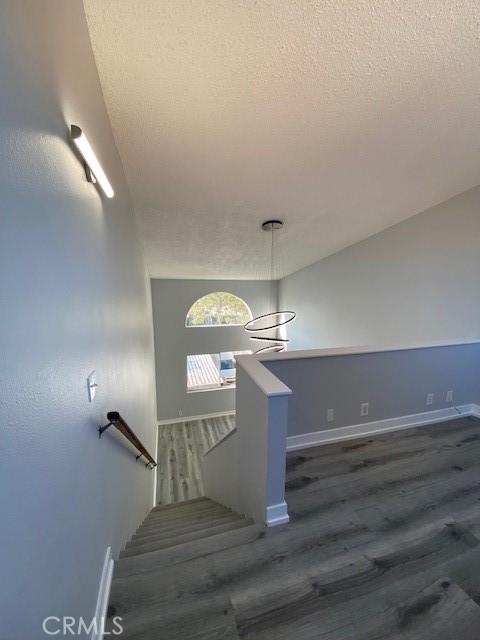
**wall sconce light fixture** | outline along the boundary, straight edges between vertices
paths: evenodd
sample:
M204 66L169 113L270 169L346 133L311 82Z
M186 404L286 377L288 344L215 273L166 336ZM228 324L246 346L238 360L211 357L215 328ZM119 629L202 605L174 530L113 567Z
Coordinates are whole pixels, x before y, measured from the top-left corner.
M98 182L106 197L111 199L114 195L114 191L94 152L81 128L73 123L71 126L71 137L83 158L86 172L87 180L94 183Z

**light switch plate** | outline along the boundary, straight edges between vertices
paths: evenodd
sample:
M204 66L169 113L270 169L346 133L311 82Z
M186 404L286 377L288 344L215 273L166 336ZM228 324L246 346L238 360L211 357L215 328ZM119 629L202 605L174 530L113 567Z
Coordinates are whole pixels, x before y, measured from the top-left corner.
M94 369L90 374L87 379L87 386L88 390L89 402L91 402L94 400L96 393L97 385L98 387L96 380L96 372Z

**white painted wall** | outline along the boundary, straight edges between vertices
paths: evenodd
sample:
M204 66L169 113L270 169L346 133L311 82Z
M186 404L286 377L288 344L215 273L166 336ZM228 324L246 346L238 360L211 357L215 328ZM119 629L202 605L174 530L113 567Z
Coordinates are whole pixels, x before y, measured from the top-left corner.
M207 451L203 459L203 471L206 495L242 514L252 517L258 523L275 526L289 521L285 499L285 481L288 405L291 390L270 372L254 355L239 356L237 363L236 416L236 429Z
M480 336L480 298L478 294L480 271L480 187L477 187L291 275L280 281L279 294L282 307L297 311L297 319L288 328L292 349L304 349L356 345L420 342Z
M269 312L276 303L277 289L277 282L258 281L192 280L169 280L151 279L155 346L157 389L157 414L159 420L176 419L180 414L184 416L193 416L234 410L234 389L224 389L187 393L186 357L190 354L215 353L222 351L257 349L259 345L250 341L243 327L185 327L186 315L191 306L198 298L215 291L225 291L230 292L243 299L249 306L254 316Z
M81 1L50 0L46 2L6 0L0 4L0 192L1 196L0 265L0 570L0 638L23 640L44 637L40 626L45 615L93 616L106 547L117 554L152 504L153 474L136 461L125 440L108 432L99 440L96 426L107 410L119 410L151 451L155 446L153 352L149 293L130 199L103 102ZM117 193L111 202L101 197L96 187L86 182L82 166L66 136L70 122L83 126ZM95 403L87 403L86 376L96 368L99 387Z

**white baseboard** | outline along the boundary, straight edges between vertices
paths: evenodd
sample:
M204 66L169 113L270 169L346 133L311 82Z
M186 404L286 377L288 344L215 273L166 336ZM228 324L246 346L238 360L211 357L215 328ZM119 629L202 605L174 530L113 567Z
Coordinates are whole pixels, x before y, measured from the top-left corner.
M291 436L287 437L287 451L302 449L323 444L332 443L392 431L417 427L450 420L462 416L471 416L480 417L480 405L474 404L468 404L459 406L382 420L330 429L325 429L309 433Z
M288 523L289 519L286 502L284 502L266 507L266 523L267 527L272 527Z
M108 547L106 552L98 592L95 614L95 624L92 631L91 640L103 640L103 634L106 617L112 579L114 562L111 556L111 547Z
M166 425L179 423L198 420L202 420L211 418L222 417L235 414L234 410L224 412L216 412L212 413L193 416L184 416L176 418L160 420L157 421L158 426L162 426Z

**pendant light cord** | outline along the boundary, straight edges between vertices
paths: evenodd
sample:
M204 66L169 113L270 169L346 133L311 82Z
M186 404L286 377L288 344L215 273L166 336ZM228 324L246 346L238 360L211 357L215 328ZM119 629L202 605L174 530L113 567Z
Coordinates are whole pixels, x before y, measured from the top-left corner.
M270 274L270 279L273 280L274 278L274 230L272 227L271 234L271 253Z
M270 295L271 299L270 301L270 305L272 312L275 308L275 303L274 280L274 229L272 225L271 234L271 245L270 268Z
M267 346L264 346L254 352L255 354L278 352L285 351L289 338L278 336L278 330L293 321L296 316L295 312L288 310L278 310L278 295L274 286L275 268L275 260L274 231L281 228L283 224L280 220L270 220L263 223L262 230L271 232L270 247L270 306L271 310L264 314L253 318L244 325L245 331L249 333L256 333L262 335L250 335L250 340L267 343ZM273 337L264 334L273 331L277 334Z

